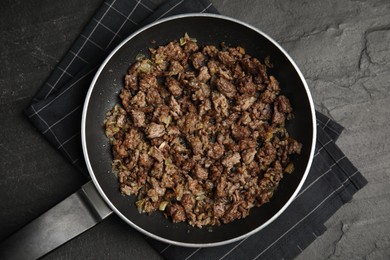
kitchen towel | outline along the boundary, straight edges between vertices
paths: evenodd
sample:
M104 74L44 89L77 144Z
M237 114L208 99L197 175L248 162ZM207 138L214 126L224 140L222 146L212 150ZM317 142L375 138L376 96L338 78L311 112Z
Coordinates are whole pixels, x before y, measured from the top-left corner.
M199 12L219 13L209 0L170 0L166 1L146 0L106 0L102 5L33 99L31 105L25 109L26 115L41 133L74 165L83 173L88 176L82 153L80 131L81 118L83 103L91 81L100 64L114 47L134 31L156 20L176 14ZM318 132L316 152L312 167L302 190L289 208L274 222L265 229L246 239L224 246L209 248L187 248L168 245L150 238L146 238L150 245L168 259L274 259L293 258L325 231L324 222L345 203L351 200L353 194L365 185L366 181L334 142L344 129L335 122L317 111L317 126Z

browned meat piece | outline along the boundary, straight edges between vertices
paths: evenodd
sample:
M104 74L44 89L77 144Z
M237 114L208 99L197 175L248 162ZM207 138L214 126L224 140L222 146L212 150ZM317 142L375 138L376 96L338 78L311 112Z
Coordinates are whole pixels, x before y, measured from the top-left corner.
M270 104L265 103L261 102L256 102L252 107L252 114L255 118L263 120L267 120L271 119L272 113L271 107Z
M239 118L241 117L241 113L237 112L232 112L228 117L225 122L227 122L223 124L226 124L231 125L231 126L236 123Z
M119 95L120 98L125 109L130 105L130 101L132 97L131 93L130 91L126 89L122 89Z
M182 138L178 137L176 137L171 143L171 145L173 148L175 152L175 154L186 153L188 152L188 149L183 145L184 141Z
M198 180L194 179L189 176L187 179L188 186L188 190L192 192L192 194L196 195L197 196L202 195L204 192L202 186L200 185Z
M225 142L225 144L226 150L230 150L232 152L237 152L241 151L239 149L239 145L236 144L237 141L231 138L227 139L229 140L229 142Z
M203 145L200 138L198 137L191 136L190 138L189 136L189 142L191 146L194 155L196 155L201 154L203 150Z
M266 142L262 148L257 152L256 156L258 161L262 166L264 168L269 166L276 158L277 154L277 150L273 147L271 143L267 142Z
M227 200L225 199L217 199L213 206L213 214L215 218L219 218L223 217L225 213L225 209L228 205L229 204Z
M122 145L118 143L118 144L112 146L114 158L115 159L125 158L128 157L128 153L124 145Z
M230 55L236 59L237 60L242 59L245 54L245 49L239 46L238 46L234 48L231 48L233 47L228 48L229 55Z
M196 78L196 75L195 71L191 70L186 70L185 72L179 75L178 80L183 84L188 84L188 81L191 80L192 80Z
M138 72L130 69L128 74L126 74L124 78L125 88L132 90L138 90Z
M276 77L270 76L269 78L270 80L268 85L267 88L268 89L276 94L279 94L280 88L278 81L274 78Z
M186 113L196 113L197 110L195 105L192 99L191 100L191 96L185 96L185 97L178 99L177 102L179 103L181 110L183 114ZM181 119L178 119L178 127L181 123ZM191 94L187 92L186 94L189 94L187 95Z
M180 130L175 126L170 125L168 128L167 132L169 136L171 136L173 138L178 135L181 134Z
M280 89L279 84L273 76L270 76L270 81L266 89L261 95L261 100L265 103L273 103L279 93Z
M232 132L231 133L233 137L237 140L241 140L250 137L250 136L252 132L247 127L241 126L237 124L233 124L231 128Z
M223 94L214 92L212 94L212 100L214 107L214 108L217 112L218 113L225 116L228 116L228 103L226 98Z
M225 144L225 145L228 144L232 143L233 141L230 136L230 133L220 132L217 136L217 140L218 144L222 145Z
M272 123L275 125L280 126L284 126L284 123L286 118L284 113L279 111L277 103L275 101L274 106L272 119Z
M181 96L182 94L182 88L177 80L172 77L166 77L166 84L170 92L175 96Z
M211 92L210 87L210 86L204 83L200 83L199 85L199 89L195 91L195 92L192 96L192 100L196 101L197 100L201 101L205 100L209 98Z
M112 146L113 159L112 168L118 177L120 193L129 196L137 196L136 206L141 213L151 213L157 210L162 211L175 223L184 221L193 226L218 225L246 217L253 207L262 205L270 200L283 176L283 172L292 173L294 168L289 155L301 153L302 144L292 138L284 127L286 121L293 118L291 105L287 97L281 94L279 83L273 76L268 77L265 66L257 59L248 55L242 47L228 47L221 45L222 50L209 44L201 48L187 34L179 41L170 43L150 50L151 58L144 58L131 66L124 78L124 86L119 95L121 103L106 114L105 124L105 132Z
M183 50L177 42L171 42L165 46L162 46L158 47L156 55L157 57L156 56L157 60L159 58L163 60L175 60L180 61L184 59L185 59L186 55Z
M198 46L195 42L191 41L188 41L184 46L184 50L186 53L195 52L198 50Z
M263 103L267 103L268 104L273 103L276 97L276 93L268 89L267 89L261 94L260 99Z
M219 66L219 62L213 59L212 59L208 61L207 66L209 70L210 75L212 76L217 72L218 72L220 67Z
M145 107L147 105L146 102L146 96L144 92L140 91L131 99L130 104L138 108ZM124 106L126 109L129 105L129 103L124 104L122 100L123 107Z
M192 91L189 91L193 93L195 91L200 89L200 83L196 77L194 75L192 78L192 76L186 80L183 81L188 89Z
M175 75L176 75L183 72L184 70L183 66L178 61L174 60L170 62L170 65L168 71L168 75L172 76Z
M220 77L225 79L230 82L233 82L234 79L232 73L229 69L223 67L219 67L218 70L218 74Z
M209 99L206 99L202 101L199 107L199 115L202 116L208 111L211 110L211 103Z
M152 105L161 104L163 103L163 99L161 98L160 94L156 88L151 88L146 91L146 98L147 104Z
M241 215L240 213L237 209L239 204L232 204L229 209L226 211L224 215L221 219L225 224L234 221L236 219L240 219Z
M185 116L185 122L183 132L187 134L192 134L196 129L197 117L194 113L190 113Z
M287 138L288 144L288 154L299 154L301 153L302 145L302 144L297 141L293 139L289 138L288 140Z
M204 65L205 57L201 52L195 52L197 53L193 53L190 57L191 62L192 60L192 66L193 64L194 68L198 70Z
M224 159L222 161L222 165L229 169L233 167L235 165L239 163L241 158L240 154L237 152L228 156Z
M195 198L192 194L188 194L188 193L182 196L180 203L183 207L184 208L186 213L188 213L192 212L192 211L195 206Z
M133 122L136 127L141 127L145 125L145 116L144 112L137 110L131 110L131 115Z
M159 84L159 87L157 89L162 99L164 99L164 100L170 97L171 96L171 92L167 89L169 88L164 87L163 85Z
M125 135L123 142L124 147L127 149L135 150L138 145L141 141L141 136L138 131L135 128L131 128Z
M213 159L217 159L221 158L225 151L224 146L217 143L214 143L216 144L211 145L211 149L209 150L207 154L208 156L209 157Z
M146 92L148 89L153 88L157 88L158 86L157 79L154 75L150 74L142 74L141 78L139 80L139 89L142 91Z
M170 188L174 188L175 184L172 177L166 173L164 173L161 179L161 184L163 187ZM168 196L172 196L172 194L169 194L167 191L164 196L164 197L166 200Z
M237 98L237 107L239 111L244 111L249 109L255 102L256 101L256 97L247 95L242 95Z
M238 90L241 94L248 94L252 96L255 94L258 89L261 90L258 87L253 81L252 77L248 75L245 76L239 79Z
M254 76L254 82L257 84L268 84L269 82L269 78L266 71L266 66L262 64L261 63L259 67L260 69L259 74Z
M146 131L147 137L151 139L154 138L160 137L164 135L165 133L165 129L164 125L154 123L154 121L147 126Z
M188 160L185 160L182 166L182 169L188 172L192 170L194 167L196 162L195 161L191 159L186 159Z
M199 69L199 73L197 77L198 81L199 81L204 83L208 81L211 77L209 73L208 68L205 66L204 66Z
M222 175L217 183L216 188L216 196L222 198L220 197L224 197L226 196L226 192L225 187L226 189L227 183L226 176L224 175Z
M147 200L146 202L145 200L143 207L142 212L145 213L149 214L155 211L157 206L158 206L157 203L149 200Z
M250 124L251 120L252 122L252 119L249 112L243 112L241 117L239 121L239 123L243 125L247 125Z
M235 96L237 92L236 88L233 83L232 83L224 78L217 78L215 82L216 85L219 91L227 97L229 98L233 98Z
M168 105L159 105L157 106L156 106L153 112L152 119L150 120L157 123L164 124L167 128L171 122L171 117L170 113L171 111Z
M173 222L176 223L182 222L186 220L186 216L185 211L183 206L178 203L174 203L168 207L167 212L168 215L171 216Z
M126 116L122 114L118 116L117 121L117 125L119 128L123 128L126 121Z
M214 164L210 166L210 172L211 176L210 176L212 181L215 181L220 178L221 175L223 171L223 166L219 164Z
M253 161L255 156L257 152L256 149L252 148L249 149L245 150L244 150L241 155L242 159L245 164L249 164Z
M207 45L203 47L202 52L203 54L213 58L214 57L218 54L218 49L213 45Z
M227 51L219 51L218 54L218 59L224 64L230 67L231 66L233 66L235 62L235 58Z
M246 149L253 148L257 147L257 142L256 140L251 138L246 138L248 139L240 140L239 142L240 150L244 150Z
M184 50L186 53L195 52L197 51L199 47L198 46L195 39L190 38L187 33L186 33L183 38L180 39L180 43L182 46L184 42Z
M164 163L163 162L155 161L149 173L149 177L153 177L159 179L161 179L164 173L163 170ZM149 182L151 178L148 178Z
M142 153L141 155L140 153L139 162L140 166L144 167L146 169L150 169L152 167L153 163L153 159L146 153Z
M259 60L255 58L252 58L247 55L241 60L240 61L241 65L246 72L254 75L258 74L261 68L261 64Z
M290 103L286 96L282 95L281 95L277 97L276 101L278 105L278 110L286 114L290 114L292 112L292 108Z
M281 146L282 152L281 157L280 155L280 160L283 165L286 166L290 161L289 155L292 154L299 154L301 153L302 145L295 140L293 139L287 139L287 140L279 142L275 145L277 145ZM293 164L292 166L289 167L293 167Z
M194 173L197 178L203 180L207 180L208 178L208 171L200 165L198 164L196 164L194 169Z

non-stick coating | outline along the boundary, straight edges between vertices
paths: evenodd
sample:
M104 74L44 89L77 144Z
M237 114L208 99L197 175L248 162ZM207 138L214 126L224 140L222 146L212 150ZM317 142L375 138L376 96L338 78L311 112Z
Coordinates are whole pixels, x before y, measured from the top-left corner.
M305 174L308 163L310 164L313 150L313 139L315 135L313 110L311 98L304 86L303 80L292 63L278 47L257 31L236 21L214 16L198 16L184 16L158 23L129 38L110 58L99 71L91 86L90 94L87 98L84 114L84 129L87 158L87 163L90 167L90 173L102 195L117 214L132 226L145 233L166 242L191 246L211 246L231 242L248 234L259 228L281 210L295 192ZM127 70L139 53L148 54L148 48L166 44L183 36L186 32L192 37L196 38L199 45L210 44L218 45L222 42L229 46L239 45L245 48L248 53L263 62L266 56L270 56L274 69L269 69L269 74L275 76L280 83L282 91L290 100L294 110L295 118L286 124L291 136L303 143L302 154L293 158L295 166L295 170L293 174L285 176L270 203L258 208L252 209L250 215L244 219L218 227L200 229L191 227L184 223L174 224L159 212L150 215L140 214L134 205L135 198L121 195L119 191L118 180L111 170L112 157L108 140L104 134L103 123L106 112L111 109L118 101L118 93L123 85L123 78Z

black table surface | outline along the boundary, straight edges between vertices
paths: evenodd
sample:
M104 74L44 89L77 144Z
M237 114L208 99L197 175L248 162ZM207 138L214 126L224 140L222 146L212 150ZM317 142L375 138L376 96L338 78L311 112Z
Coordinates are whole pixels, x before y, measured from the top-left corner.
M311 1L234 1L212 0L221 13L244 21L257 27L278 41L291 55L301 69L312 92L316 108L343 125L346 129L337 143L370 183L356 194L351 202L343 206L326 224L328 230L296 258L301 259L390 259L390 141L389 135L390 101L390 5L389 0L365 1L323 1L319 0ZM0 136L0 241L80 188L88 180L52 147L31 124L22 112L42 84L103 1L99 0L16 1L4 0L0 2L0 117L1 121ZM143 237L118 218L113 215L96 226L47 255L45 259L108 259L162 259L145 241Z

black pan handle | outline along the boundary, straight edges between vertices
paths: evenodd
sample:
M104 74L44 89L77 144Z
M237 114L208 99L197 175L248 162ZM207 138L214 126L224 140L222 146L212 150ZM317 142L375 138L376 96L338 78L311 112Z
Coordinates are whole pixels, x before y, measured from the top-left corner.
M0 245L0 259L36 259L41 257L80 234L92 227L111 214L112 210L107 206L91 181L81 187L81 189L74 193L33 221L28 224L5 240Z

